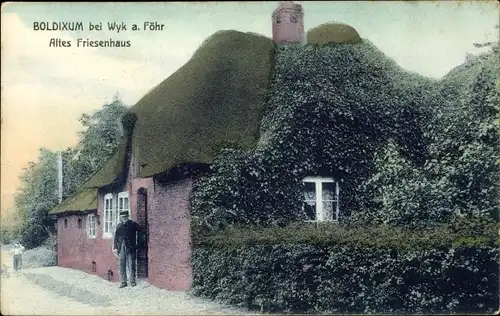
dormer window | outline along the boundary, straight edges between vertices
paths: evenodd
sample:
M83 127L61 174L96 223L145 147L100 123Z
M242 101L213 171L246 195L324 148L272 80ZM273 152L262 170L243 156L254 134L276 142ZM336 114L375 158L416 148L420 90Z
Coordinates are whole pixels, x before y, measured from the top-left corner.
M304 186L304 202L303 207L309 221L321 222L324 221L338 221L339 211L339 183L332 178L312 177L308 177L303 180Z

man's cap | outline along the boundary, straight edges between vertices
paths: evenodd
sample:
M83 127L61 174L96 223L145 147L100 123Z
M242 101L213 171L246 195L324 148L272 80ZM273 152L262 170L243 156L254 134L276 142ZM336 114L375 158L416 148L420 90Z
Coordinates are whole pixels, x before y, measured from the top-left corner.
M128 216L129 215L128 211L120 211L120 213L118 214L123 215L127 215Z

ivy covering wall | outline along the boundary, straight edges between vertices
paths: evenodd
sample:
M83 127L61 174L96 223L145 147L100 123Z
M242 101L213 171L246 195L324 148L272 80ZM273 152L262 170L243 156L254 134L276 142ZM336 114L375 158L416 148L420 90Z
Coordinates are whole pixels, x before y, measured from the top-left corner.
M456 68L441 80L431 80L403 70L364 39L359 45L289 45L276 47L274 71L261 128L260 139L255 150L228 148L220 153L212 166L213 171L196 181L191 199L194 283L195 294L265 311L284 312L490 312L498 309L498 210L499 138L498 132L499 88L495 73L498 69L497 50ZM334 177L340 184L340 224L326 224L326 231L304 223L302 179L308 176Z
M194 231L234 224L263 224L282 223L305 218L302 209L302 179L307 176L333 176L341 185L340 214L343 219L358 209L363 198L359 187L374 173L374 155L391 139L395 140L409 159L420 162L425 154L419 122L425 114L422 107L434 101L429 97L432 81L405 72L369 43L351 45L315 46L288 45L277 47L273 81L269 90L266 112L261 126L261 138L255 150L227 149L220 154L213 165L213 173L197 182L192 200L193 227Z

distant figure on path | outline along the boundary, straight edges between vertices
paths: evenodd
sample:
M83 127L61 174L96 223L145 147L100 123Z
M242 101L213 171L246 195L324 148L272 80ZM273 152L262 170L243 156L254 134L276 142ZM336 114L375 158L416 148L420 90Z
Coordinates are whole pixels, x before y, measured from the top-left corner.
M139 224L129 219L128 211L122 211L120 214L120 222L116 228L114 239L113 251L118 258L118 265L120 284L120 288L127 287L127 280L129 281L131 286L136 286L136 262L137 240L137 234L140 229Z
M18 271L22 266L22 253L24 252L25 248L25 247L18 243L15 243L10 251L11 254L13 254L13 267L14 271Z

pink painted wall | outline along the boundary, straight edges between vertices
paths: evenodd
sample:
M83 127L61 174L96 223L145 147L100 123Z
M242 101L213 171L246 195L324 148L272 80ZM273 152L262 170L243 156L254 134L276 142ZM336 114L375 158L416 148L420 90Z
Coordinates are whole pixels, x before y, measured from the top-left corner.
M113 277L110 281L118 281L117 264L116 258L112 252L112 239L103 239L102 234L102 225L96 225L97 238L91 238L87 236L87 215L71 215L58 218L57 224L58 252L58 266L76 269L89 273L95 274L106 279L108 278L108 270L113 271ZM92 272L92 261L96 262L96 272ZM82 219L82 228L78 228L78 219ZM64 220L68 219L68 225L66 229L64 226ZM101 219L103 218L101 209Z
M149 250L149 282L157 287L180 291L187 290L191 287L192 279L192 271L190 262L191 248L190 225L190 216L188 208L188 199L192 186L192 180L181 181L162 186L157 184L155 191L155 198L150 205L149 210L149 225L150 229Z
M135 169L134 159L130 159L128 180L124 188L113 193L128 190L129 195L131 219L137 222L137 201L139 189L143 188L147 190L149 240L148 245L148 282L158 287L173 290L184 291L190 288L192 280L192 274L190 262L191 247L190 228L190 217L188 207L188 200L192 185L192 181L188 179L174 183L164 184L155 183L153 178L135 178ZM88 238L86 227L87 215L75 215L59 217L58 222L58 266L76 269L95 274L107 279L109 269L113 272L113 281L118 282L117 261L112 251L113 238L103 238L103 222L104 218L103 197L106 192L102 192L99 196L97 213L100 217L101 224L96 226L97 238ZM78 228L77 222L78 218L82 218L82 229ZM92 261L96 262L96 272L92 272ZM68 227L64 228L64 219L68 219Z
M272 32L274 41L280 43L305 43L304 20L303 13L299 12L299 11L291 1L286 1L286 3L281 5L276 10L273 14L272 23ZM297 22L294 24L291 20L291 15L295 15L297 18Z

